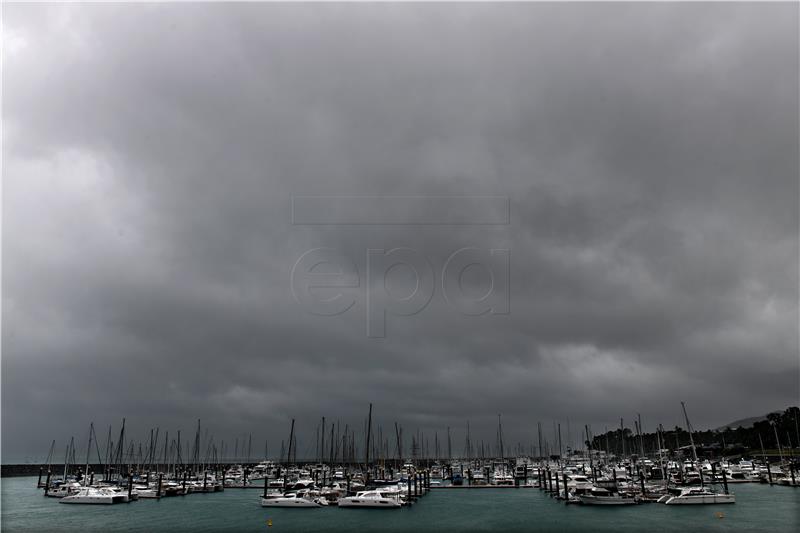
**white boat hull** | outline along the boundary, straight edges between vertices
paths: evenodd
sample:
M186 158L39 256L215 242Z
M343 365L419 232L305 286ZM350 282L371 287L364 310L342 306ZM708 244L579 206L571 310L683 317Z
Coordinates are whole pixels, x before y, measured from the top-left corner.
M369 498L347 497L338 499L338 506L341 507L366 508L397 508L401 507L401 503L397 499L383 498Z
M608 496L579 495L578 498L582 504L587 505L634 505L637 503L635 499L631 498Z
M262 507L302 508L316 508L324 506L316 501L309 500L302 498L285 498L280 497L276 498L262 498L261 503Z
M58 503L73 504L99 504L108 505L116 503L125 503L129 501L128 496L124 494L111 494L99 492L91 492L81 491L79 493L61 498Z
M671 497L664 502L667 505L716 504L731 504L735 503L735 495L731 494L705 494L703 495L693 495L675 496Z

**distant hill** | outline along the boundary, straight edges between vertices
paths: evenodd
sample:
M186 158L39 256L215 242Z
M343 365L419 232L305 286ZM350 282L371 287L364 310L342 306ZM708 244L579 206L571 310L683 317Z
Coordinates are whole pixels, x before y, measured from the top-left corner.
M753 426L757 422L761 421L766 420L768 415L776 413L780 414L782 411L777 411L760 416L751 417L738 420L719 427L713 431L722 431L728 428L735 429L739 427L748 428Z

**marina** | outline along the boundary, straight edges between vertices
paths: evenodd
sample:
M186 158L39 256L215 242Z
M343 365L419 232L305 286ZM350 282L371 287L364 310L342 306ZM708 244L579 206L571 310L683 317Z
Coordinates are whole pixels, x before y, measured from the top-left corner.
M141 500L131 504L107 506L65 506L43 496L36 488L36 477L2 479L3 529L9 531L106 531L111 523L116 531L194 531L198 532L231 531L350 531L510 531L639 531L651 524L659 531L797 531L800 491L775 485L745 484L737 487L737 505L673 507L653 504L604 509L592 506L564 505L540 490L489 489L481 490L434 490L416 505L392 511L374 511L367 509L340 509L334 506L312 510L260 507L258 495L249 490L236 490L157 500Z
M636 433L627 437L622 421L618 441L612 446L609 434L593 436L588 425L584 427L585 448L564 451L559 424L551 442L539 432L539 454L516 454L509 457L504 446L502 421L498 416L496 453L487 456L485 442L472 443L468 428L463 454L454 455L449 427L446 446L440 447L437 433L433 452L417 444L425 441L413 434L411 451L404 452L402 430L396 423L394 455L378 424L375 438L371 404L363 437L331 425L327 446L322 437L328 433L324 418L317 427L315 460L298 460L295 420L276 460L230 462L218 454L213 438L202 431L199 420L194 438L182 457L182 446L165 435L161 446L156 428L146 445L126 438L124 421L116 445L109 435L103 456L91 423L84 464L76 462L74 437L67 446L64 464L52 464L55 441L37 477L5 477L2 484L3 522L6 530L70 530L73 519L77 530L111 527L124 531L255 530L279 524L282 531L339 530L378 527L387 531L452 529L453 520L464 530L498 529L516 530L556 528L562 519L571 522L562 529L584 530L592 519L592 529L624 531L626 523L657 520L661 531L684 529L688 519L693 529L795 531L800 509L800 474L788 431L783 447L776 427L793 421L797 407L754 427L754 431L772 428L779 454L767 453L759 432L760 450L734 456L709 453L695 441L695 431L682 404L689 444L682 447L676 431L674 448L666 447L666 433L660 425L654 435L644 433L640 415L635 422ZM235 449L252 453L252 436L244 447L236 440ZM598 507L613 507L618 510L592 511ZM646 444L655 436L656 449ZM449 520L446 526L436 526L444 518Z

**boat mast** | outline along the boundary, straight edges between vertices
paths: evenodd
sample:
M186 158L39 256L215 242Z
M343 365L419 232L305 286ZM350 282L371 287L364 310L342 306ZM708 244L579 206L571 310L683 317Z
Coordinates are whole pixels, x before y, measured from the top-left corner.
M692 451L695 467L699 470L700 476L701 487L704 486L704 482L702 470L699 463L696 451L696 447L693 440L693 432L692 427L689 421L684 402L681 402L682 407L687 427L689 434Z
M88 486L89 472L89 460L92 440L93 426L93 422L91 422L90 425L87 450L85 469L84 486Z
M372 421L371 417L372 413L372 403L370 403L369 406L368 422L365 446L365 469L367 469L367 475L369 471L369 459L371 432L371 425ZM368 475L367 480L368 482Z
M504 449L503 436L502 429L501 416L502 415L498 414L498 435L499 449L501 462L504 462Z
M780 441L777 430L777 425L774 421L770 421L770 424L773 428L775 434L776 442L778 447L779 455L781 463L784 461L782 449Z
M448 458L448 462L452 462L452 458L451 439L450 428L448 425L447 430L447 444Z
M293 437L294 439L294 431L295 419L292 419L291 424L290 433L290 437L288 447L286 465L287 469L289 464L291 456Z
M68 444L65 453L64 467L63 482L66 483L67 475L67 471L69 456L70 444Z
M698 460L695 444L693 440L692 429L691 425L689 421L684 402L681 402L681 404L683 411L687 428L689 435L693 455L693 459L697 464Z

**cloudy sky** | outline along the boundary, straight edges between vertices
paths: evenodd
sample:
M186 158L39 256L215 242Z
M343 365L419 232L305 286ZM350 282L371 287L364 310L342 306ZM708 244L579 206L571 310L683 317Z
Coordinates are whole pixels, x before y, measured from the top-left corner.
M641 413L646 429L680 423L682 399L696 427L713 426L796 404L800 385L798 347L798 4L744 5L147 5L6 5L3 9L3 170L2 429L3 461L45 455L52 439L61 447L72 434L82 441L92 420L101 434L124 417L139 436L155 427L192 434L198 417L219 442L247 433L277 450L296 417L302 455L321 416L360 426L372 401L377 422L441 436L452 426L455 448L463 450L463 428L469 419L475 437L494 443L497 414L502 412L507 443L534 442L537 420L552 432L552 421L591 424L595 432ZM466 216L507 219L508 223L304 224L293 219L292 197L365 197L359 208L375 222L423 216L402 204L385 212L373 197L419 197L428 213L450 221L446 197L500 197L501 203L480 204ZM442 289L444 263L461 248L508 251L508 291L499 265L472 264L456 280L457 291L469 300L493 290L509 311L470 315ZM349 287L292 292L292 270L306 251L334 249L342 261L318 265L318 272L346 273ZM379 269L368 284L367 250L407 248L424 272L417 277L408 266ZM384 336L368 336L368 300L386 309ZM351 307L328 316L314 307L337 295ZM306 217L352 215L347 207L326 212L304 203ZM402 317L400 305L416 286L423 299Z

